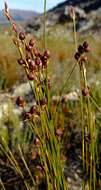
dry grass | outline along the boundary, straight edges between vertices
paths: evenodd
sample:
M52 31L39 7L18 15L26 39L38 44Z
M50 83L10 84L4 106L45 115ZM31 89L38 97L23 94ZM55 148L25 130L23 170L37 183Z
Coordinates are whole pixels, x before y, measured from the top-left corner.
M54 85L54 87L58 79L59 84L60 86L63 82L65 78L64 71L69 71L72 64L74 60L73 56L75 51L74 42L72 36L70 41L66 35L66 34L62 37L60 32L57 36L55 36L53 31L52 34L48 34L47 37L47 41L48 47L51 53L51 62L49 68L50 75L53 76ZM20 68L17 64L16 60L18 57L18 53L11 40L11 36L3 35L1 33L0 38L0 44L2 44L2 46L0 46L0 69L1 75L6 82L5 87L11 87L19 78ZM92 52L89 56L90 61L87 66L88 72L88 77L91 81L92 74L94 75L95 79L100 81L100 75L101 63L100 65L101 59L101 49L100 34L97 38L91 35L84 37L78 35L79 39L79 41L83 41L85 37L87 41L88 40L91 45L91 52ZM75 82L76 80L76 84L78 80L75 74L74 73L74 76L72 77L72 83L70 86L75 86ZM38 44L42 50L42 39L40 38L38 39L39 43Z

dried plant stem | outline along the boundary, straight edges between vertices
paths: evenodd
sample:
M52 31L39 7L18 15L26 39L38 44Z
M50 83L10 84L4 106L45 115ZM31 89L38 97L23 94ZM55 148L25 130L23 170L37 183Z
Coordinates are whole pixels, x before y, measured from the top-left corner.
M76 19L74 15L73 20L73 25L74 33L74 37L75 49L77 52L77 39L76 26Z

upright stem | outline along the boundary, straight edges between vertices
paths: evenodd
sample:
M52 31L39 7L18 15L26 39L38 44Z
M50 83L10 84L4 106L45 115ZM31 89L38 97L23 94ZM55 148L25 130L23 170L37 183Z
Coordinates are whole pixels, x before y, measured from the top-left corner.
M77 52L77 40L76 27L76 20L74 16L73 18L73 24L74 36L75 48Z
M44 34L43 32L44 40L44 51L46 48L46 7L47 3L46 0L44 0Z

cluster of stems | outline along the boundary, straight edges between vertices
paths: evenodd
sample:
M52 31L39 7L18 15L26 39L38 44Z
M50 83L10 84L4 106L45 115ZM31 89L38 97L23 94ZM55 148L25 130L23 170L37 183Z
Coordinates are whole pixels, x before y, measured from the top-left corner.
M88 182L87 189L91 190L95 190L96 189L97 181L96 175L97 171L96 169L98 165L98 161L97 140L97 131L95 125L95 114L93 110L93 105L100 111L99 107L93 99L91 95L91 91L87 80L87 64L88 62L87 53L89 53L91 49L89 43L86 41L84 41L84 43L80 45L77 44L76 24L76 19L75 8L73 7L71 7L70 12L71 13L70 16L71 16L73 20L74 38L76 52L74 56L74 57L77 62L78 67L79 65L80 81L81 96L80 99L81 114L82 134L82 154L83 172L84 176L82 180L82 189L84 190L86 186L87 182Z
M5 4L5 13L8 19L9 20L14 33L14 36L13 41L17 48L20 54L20 56L18 60L18 64L23 68L24 68L25 72L33 93L35 102L33 106L26 112L25 110L25 114L24 119L29 122L28 123L29 128L31 129L34 136L34 141L35 151L38 154L34 154L34 160L38 156L40 163L38 167L40 171L41 175L36 176L32 177L32 176L29 171L30 176L33 178L35 188L37 189L39 184L42 179L44 180L45 178L46 189L49 190L67 190L67 184L66 180L64 176L64 172L62 164L61 155L61 146L60 141L62 134L61 130L57 128L57 124L55 123L56 119L53 116L53 114L51 108L51 102L50 98L51 98L50 94L51 90L51 85L50 81L48 77L48 66L49 62L50 54L49 50L44 50L44 52L40 52L40 51L36 46L36 39L32 38L28 41L24 32L19 30L12 18L8 9L8 7L6 3ZM23 97L19 96L16 101L17 104L25 109L26 105L26 103ZM26 167L26 163L25 161L23 157L23 160ZM21 150L20 148L20 152L21 154Z
M94 115L90 97L91 95L90 88L88 85L87 79L86 68L88 60L86 54L90 51L90 47L88 43L88 42L85 41L83 44L78 46L78 50L74 56L75 58L78 62L80 74L80 79L81 97L81 106L82 124L82 154L83 166L83 170L85 174L88 178L88 189L91 190L95 190L96 188L96 156L97 150L96 141L96 137L95 118L95 113ZM85 181L83 178L83 189L85 189Z
M45 24L46 14L46 0L45 0L44 7L44 51L40 52L36 45L36 39L32 38L28 41L24 32L20 31L17 27L12 18L9 12L7 4L5 2L5 13L12 27L14 33L14 37L13 41L17 48L20 54L20 58L18 60L19 65L24 68L25 72L33 93L34 97L35 103L27 112L25 110L24 120L28 121L28 125L31 129L34 135L34 141L35 151L33 155L34 160L38 156L40 163L37 168L40 172L39 171L40 175L34 176L34 180L29 170L29 174L34 182L33 184L38 188L40 181L45 179L46 189L49 190L68 190L66 179L65 180L61 156L61 146L62 130L57 128L57 114L59 107L62 93L65 87L65 85L70 78L74 70L76 65L79 65L81 97L80 100L81 105L82 127L82 150L83 170L86 174L88 178L88 182L89 190L96 190L96 163L97 153L96 138L95 119L95 115L93 111L92 105L92 101L90 92L90 88L87 81L86 66L88 59L86 55L90 50L90 46L86 41L81 45L77 46L76 32L75 23L75 12L73 8L71 10L71 16L73 20L74 26L74 37L76 52L74 57L78 64L75 64L72 69L63 86L61 91L59 100L56 106L55 114L53 114L51 107L52 100L51 99L51 82L48 76L48 67L50 55L50 51L45 49L46 45L45 34L46 28ZM17 104L25 109L26 103L23 97L19 96L16 101ZM85 181L83 178L82 188L85 189ZM26 163L23 157L22 158L27 168ZM21 157L22 156L22 152L20 148Z

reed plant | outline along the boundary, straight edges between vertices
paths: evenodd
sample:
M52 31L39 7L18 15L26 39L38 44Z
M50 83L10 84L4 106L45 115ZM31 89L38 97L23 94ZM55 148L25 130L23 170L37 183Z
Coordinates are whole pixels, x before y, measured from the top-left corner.
M26 170L29 177L31 181L31 185L25 177L23 172L16 158L3 138L1 139L2 141L1 149L6 155L13 168L16 172L21 178L25 187L25 189L29 190L33 189L33 186L38 190L42 181L44 184L44 189L49 190L67 190L68 188L67 180L64 174L64 168L62 146L62 140L64 128L64 118L61 119L61 101L64 90L70 79L76 67L78 67L79 78L80 84L80 98L79 102L81 107L81 111L80 118L81 116L82 140L82 153L83 173L87 174L88 180L88 190L96 190L96 185L97 181L96 176L96 169L99 163L97 159L98 153L96 144L97 140L97 133L95 125L95 118L94 107L100 111L99 107L93 98L91 92L90 87L87 81L86 66L88 61L87 57L87 53L89 53L90 49L89 43L85 41L80 45L78 46L76 31L76 18L75 11L73 7L71 7L70 14L73 20L74 32L75 56L74 54L75 62L70 71L67 75L59 94L58 98L54 104L52 100L51 87L51 78L49 78L49 72L48 68L50 59L50 53L47 48L46 31L46 0L44 2L44 17L43 46L43 51L39 50L35 37L34 37L29 40L26 37L25 33L18 28L16 24L13 20L10 14L7 3L5 3L5 14L11 25L13 34L13 41L18 50L20 58L17 61L21 68L24 69L28 81L33 93L33 97L35 101L34 105L26 112L26 103L25 99L21 96L17 97L16 102L18 106L22 107L23 111L23 117L24 121L32 132L33 136L34 160L38 159L37 163L32 164L33 169L35 167L34 174L28 164L25 158L23 149L19 143L18 145L18 149L23 165ZM84 190L86 186L86 182L83 177L82 188ZM1 185L4 190L5 188L1 179ZM58 124L61 122L61 125Z
M62 134L62 129L58 129L56 119L53 114L51 108L51 82L48 76L48 67L50 55L50 51L46 49L46 44L45 33L46 29L45 25L46 13L46 0L44 3L44 50L45 51L41 52L36 45L36 40L37 39L33 38L27 41L26 36L23 32L18 29L11 16L6 3L5 4L5 13L11 25L14 35L13 41L19 51L20 57L18 60L18 64L23 68L26 74L33 93L33 98L35 98L35 104L31 107L29 111L24 112L24 118L25 122L28 122L29 127L32 131L34 135L34 144L36 145L36 149L38 153L39 159L39 163L38 170L42 173L38 176L32 176L24 157L19 144L19 151L23 162L32 180L33 186L37 189L40 182L41 178L45 179L45 189L52 190L67 190L67 183L64 174L64 170L62 166L61 153L61 146L60 141ZM10 149L5 142L5 141L2 137L2 140L4 147L1 148L3 152L5 146L7 156L11 163L23 180L23 174L19 166ZM19 96L16 101L19 106L25 108L25 101L23 97ZM26 181L24 183L27 189L30 189Z
M100 112L100 109L96 102L94 100L91 94L91 90L87 80L87 66L88 60L87 53L89 53L91 49L91 48L88 42L86 41L83 42L83 44L78 45L77 41L76 30L76 20L75 9L73 8L71 8L71 15L73 20L74 32L74 39L76 52L74 56L77 62L78 68L79 77L80 85L81 96L80 97L81 113L82 141L82 157L83 171L88 179L86 182L85 177L83 177L82 184L82 189L85 189L86 185L85 185L87 182L87 189L91 190L95 190L97 186L97 181L96 177L98 161L97 163L98 156L97 143L97 130L95 126L95 117L96 117L94 112L93 105L95 105Z

